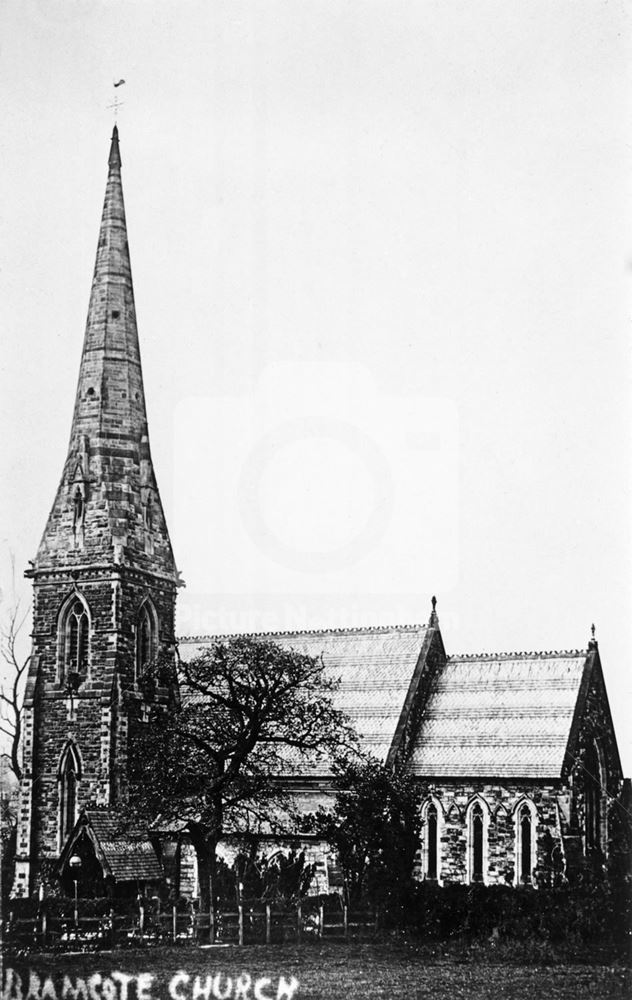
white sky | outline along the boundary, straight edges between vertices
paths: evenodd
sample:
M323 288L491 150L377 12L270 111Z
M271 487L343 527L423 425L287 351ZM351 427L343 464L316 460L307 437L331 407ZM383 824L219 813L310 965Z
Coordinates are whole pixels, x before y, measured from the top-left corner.
M627 722L632 693L630 385L631 10L625 2L287 0L242 2L4 2L0 14L0 81L4 102L0 173L3 350L1 356L2 490L0 524L5 588L11 549L20 572L36 550L65 456L106 176L113 80L125 77L119 120L125 196L154 460L176 555L188 588L179 597L180 633L425 621L434 592L449 653L583 647L595 622L626 773L632 771L632 734Z

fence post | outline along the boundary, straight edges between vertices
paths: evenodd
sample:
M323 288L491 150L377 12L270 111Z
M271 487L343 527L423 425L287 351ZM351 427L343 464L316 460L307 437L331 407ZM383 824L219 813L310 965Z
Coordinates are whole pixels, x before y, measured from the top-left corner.
M177 938L177 908L175 902L172 907L172 940L174 944Z
M41 916L41 940L42 946L46 946L47 926L47 915L45 909Z
M216 925L215 910L212 901L210 905L209 916L209 943L214 945L215 941L215 931Z
M301 944L302 926L302 908L299 902L297 905L297 942Z
M266 945L269 945L271 941L271 908L269 902L266 905L266 918L265 935L265 939Z
M116 941L115 916L115 912L114 907L111 907L109 912L110 920L110 947L114 948Z
M319 915L318 936L321 941L323 937L324 913L324 906L321 904L319 908Z
M139 910L139 924L140 936L141 942L143 937L145 917L145 913L144 906L140 903Z
M344 936L345 940L348 940L348 908L346 904L343 907L343 920Z
M243 907L241 901L238 906L238 942L239 946L243 946L244 940L244 922L243 918L244 914Z

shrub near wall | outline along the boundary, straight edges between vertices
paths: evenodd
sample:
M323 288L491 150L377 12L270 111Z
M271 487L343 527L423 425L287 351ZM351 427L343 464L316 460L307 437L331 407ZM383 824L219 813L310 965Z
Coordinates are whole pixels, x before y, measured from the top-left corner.
M415 888L404 906L383 914L386 927L405 927L421 940L441 942L460 940L465 942L504 941L544 943L577 953L578 957L605 952L624 957L629 955L632 911L629 882L613 887L604 882L596 882L570 888L542 889L453 885L442 887L423 882Z

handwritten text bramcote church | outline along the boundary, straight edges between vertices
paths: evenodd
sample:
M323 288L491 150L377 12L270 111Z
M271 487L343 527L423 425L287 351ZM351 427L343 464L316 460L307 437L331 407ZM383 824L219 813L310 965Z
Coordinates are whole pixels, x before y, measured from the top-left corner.
M135 975L115 970L106 975L96 972L86 977L52 976L41 977L37 972L31 972L22 977L15 970L8 968L6 972L2 1000L296 1000L299 983L295 977L286 978L281 975L278 980L268 977L255 978L246 972L231 976L218 971L205 975L193 975L181 970L172 975L158 976L148 973Z

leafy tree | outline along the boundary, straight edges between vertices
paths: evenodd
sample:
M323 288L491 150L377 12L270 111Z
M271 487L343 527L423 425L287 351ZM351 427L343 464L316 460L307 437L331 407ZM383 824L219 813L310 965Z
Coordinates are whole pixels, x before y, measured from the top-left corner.
M325 677L322 661L266 641L241 637L217 642L192 661L179 664L180 698L169 712L155 711L147 724L140 726L132 737L130 751L130 802L136 812L188 830L198 861L201 907L207 910L215 893L216 846L227 830L256 831L266 824L277 829L291 805L281 777L301 773L310 759L337 756L355 743L347 718L332 705L336 683Z
M420 838L422 792L414 780L403 774L396 774L376 760L346 762L337 777L338 789L332 811L321 809L309 819L308 826L337 850L344 877L348 900L351 906L364 902L392 909L403 905L413 885L413 865Z

